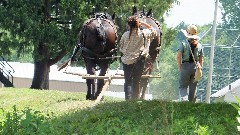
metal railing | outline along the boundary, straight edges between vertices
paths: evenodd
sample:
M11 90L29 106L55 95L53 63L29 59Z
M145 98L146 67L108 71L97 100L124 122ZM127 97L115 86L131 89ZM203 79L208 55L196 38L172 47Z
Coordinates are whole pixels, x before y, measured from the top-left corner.
M1 55L0 57L0 71L13 85L13 75L12 75L15 71L11 65L9 65L9 64ZM11 81L10 79L11 77Z

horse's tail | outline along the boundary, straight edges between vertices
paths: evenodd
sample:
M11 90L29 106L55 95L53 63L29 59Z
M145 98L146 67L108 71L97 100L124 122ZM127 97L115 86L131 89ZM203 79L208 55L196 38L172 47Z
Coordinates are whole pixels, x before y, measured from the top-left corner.
M106 46L106 33L103 26L100 24L100 27L97 27L97 39L99 46L100 44L101 49L104 49Z

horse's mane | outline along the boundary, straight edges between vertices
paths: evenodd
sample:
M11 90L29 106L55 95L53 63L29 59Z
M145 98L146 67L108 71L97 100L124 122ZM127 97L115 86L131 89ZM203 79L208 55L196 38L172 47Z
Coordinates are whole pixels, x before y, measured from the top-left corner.
M98 18L102 19L106 21L114 28L116 34L117 32L117 28L118 28L115 22L113 17L109 14L105 12L97 12L95 13L89 17L90 18L86 20L83 24L83 26L87 25L88 24L94 20L98 19ZM115 15L116 14L112 15L115 16Z
M105 12L99 12L97 13L96 13L90 16L90 20L92 18L99 18L106 19L113 20L112 16L109 14Z
M144 17L152 19L157 25L159 29L161 29L161 25L160 22L153 17L152 18L151 14L147 13L149 14L145 14L143 11L139 11L134 14L139 16L139 18L146 18Z

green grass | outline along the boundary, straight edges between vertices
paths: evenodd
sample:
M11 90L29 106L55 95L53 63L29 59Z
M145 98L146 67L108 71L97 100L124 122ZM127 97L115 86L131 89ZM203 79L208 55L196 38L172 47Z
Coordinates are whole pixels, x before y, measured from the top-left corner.
M154 135L152 134L161 135L235 135L239 134L236 127L238 123L236 119L237 111L232 105L224 103L207 104L203 103L199 103L195 104L187 102L182 102L180 103L155 100L151 101L124 101L120 99L105 97L103 101L95 105L93 101L85 101L85 93L75 93L55 91L49 91L25 89L3 88L0 91L0 108L2 108L2 114L0 110L0 134L15 134L19 135L24 134L32 134L67 135L87 135L109 135L113 134L116 135Z
M16 105L18 109L23 109L27 107L29 107L32 109L41 111L46 112L53 112L57 114L63 113L76 109L80 109L88 107L92 105L92 101L86 101L85 98L85 93L75 92L68 92L52 90L43 90L23 89L7 88L4 88L0 89L0 108L4 108L4 110L9 110L14 105ZM109 97L109 98L104 99L107 101L113 99Z
M86 106L81 104L89 104L83 99L85 99L84 94L80 93L70 93L59 91L52 91L40 90L20 89L16 89L12 88L6 89L4 88L0 90L0 101L1 107L5 109L5 110L9 110L10 107L11 109L13 105L15 105L20 109L22 109L26 107L30 107L30 108L45 112L47 111L51 111L60 113L68 110L72 109Z

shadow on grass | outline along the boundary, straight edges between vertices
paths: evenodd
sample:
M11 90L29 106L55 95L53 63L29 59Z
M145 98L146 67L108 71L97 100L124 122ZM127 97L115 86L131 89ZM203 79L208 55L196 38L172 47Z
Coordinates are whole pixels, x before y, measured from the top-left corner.
M216 103L212 104L198 103L194 104L187 102L168 102L156 100L151 101L138 101L104 102L95 106L80 110L73 110L61 116L47 120L40 125L37 131L40 134L62 134L84 134L82 135L91 134L134 134L139 135L144 134L160 134L164 135L187 134L203 134L216 135L223 134L234 135L238 134L236 127L238 123L236 119L237 111L231 105L223 103Z

